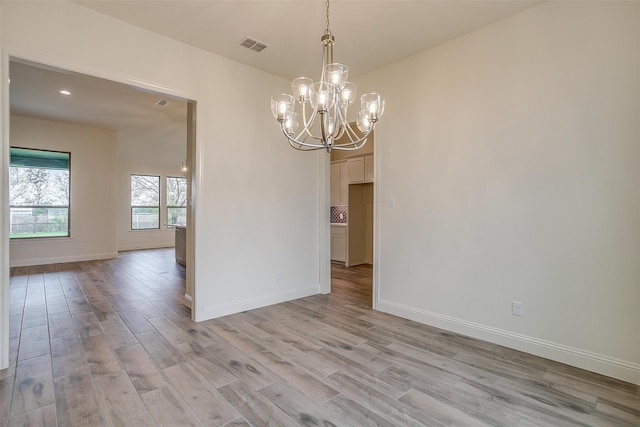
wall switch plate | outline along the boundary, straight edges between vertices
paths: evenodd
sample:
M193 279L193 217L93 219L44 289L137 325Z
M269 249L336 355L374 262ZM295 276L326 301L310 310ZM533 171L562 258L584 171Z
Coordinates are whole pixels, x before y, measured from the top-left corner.
M282 275L281 271L276 271L275 275L275 279L278 281L281 280L282 276Z
M523 314L523 304L520 302L516 301L512 301L512 314L516 316L522 316Z
M389 208L395 208L396 206L396 201L395 197L391 197L389 200Z

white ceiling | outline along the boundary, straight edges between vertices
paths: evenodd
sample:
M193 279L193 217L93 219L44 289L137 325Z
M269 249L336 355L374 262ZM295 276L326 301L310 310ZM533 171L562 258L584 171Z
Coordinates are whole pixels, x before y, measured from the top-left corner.
M74 0L79 4L104 14L282 77L290 80L303 75L316 80L319 76L322 54L320 39L326 27L325 2L321 0L146 0ZM541 3L537 0L333 0L330 5L330 28L336 39L334 59L349 66L351 76L360 75L487 25ZM247 36L265 43L269 46L258 54L239 45Z
M36 64L12 60L10 64L10 113L39 118L86 124L114 129L122 133L139 134L144 131L144 141L154 140L165 143L186 145L187 101L179 99L103 79ZM160 99L169 102L164 106L155 105ZM60 94L59 90L68 90L72 94L67 96Z
M303 75L315 79L319 78L322 51L319 40L325 29L325 1L319 0L76 0L75 3L132 24L282 77L290 79ZM452 39L541 3L536 0L334 0L330 4L330 28L336 39L334 59L349 66L352 78ZM186 102L163 97L171 102L166 108L158 108L154 103L163 96L76 73L12 61L10 69L11 85L10 97L11 111L18 114L98 125L122 131L134 131L141 128L153 129L158 138L184 140L186 117ZM269 46L258 54L239 45L247 36L265 43ZM70 88L72 95L64 98L57 92L63 88Z

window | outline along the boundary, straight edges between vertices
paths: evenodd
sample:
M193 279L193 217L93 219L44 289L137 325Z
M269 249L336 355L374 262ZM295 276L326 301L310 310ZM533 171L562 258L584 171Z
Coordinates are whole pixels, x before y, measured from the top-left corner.
M10 238L69 237L70 153L11 147L10 152L10 191Z
M131 175L131 230L160 229L160 176L135 175Z
M167 177L166 195L167 197L167 223L171 225L179 225L186 226L186 214L187 184L185 178L171 177Z

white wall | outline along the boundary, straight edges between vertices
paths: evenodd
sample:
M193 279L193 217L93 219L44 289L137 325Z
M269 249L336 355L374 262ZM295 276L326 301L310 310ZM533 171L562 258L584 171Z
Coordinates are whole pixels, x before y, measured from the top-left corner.
M117 161L117 140L115 131L108 129L84 125L37 119L12 114L10 124L10 145L18 147L71 152L70 179L70 224L71 228L70 237L60 238L13 240L10 244L10 266L23 266L96 259L112 258L117 256L116 233L117 190L116 183Z
M386 95L387 107L376 133L377 183L378 187L377 308L422 322L471 335L640 384L640 98L640 2L550 2L367 75L356 82L363 91L376 89ZM523 302L524 316L511 315L511 302ZM396 209L389 209L389 198L396 198Z
M3 57L12 55L139 86L197 101L196 168L198 192L194 203L196 219L194 311L197 321L319 292L321 246L327 243L320 236L320 197L325 198L324 182L319 180L320 155L292 151L279 135L278 128L269 111L270 94L288 90L289 83L284 80L113 19L68 2L0 2ZM2 277L6 288L8 271L3 271ZM7 91L6 79L2 79L2 90Z
M171 247L175 245L175 232L173 228L168 228L163 225L167 223L166 214L166 176L181 177L181 161L186 159L186 131L185 129L184 141L164 141L149 137L144 131L140 133L120 132L118 136L118 250L126 250ZM161 228L157 230L131 230L131 215L130 182L132 174L153 175L161 177Z

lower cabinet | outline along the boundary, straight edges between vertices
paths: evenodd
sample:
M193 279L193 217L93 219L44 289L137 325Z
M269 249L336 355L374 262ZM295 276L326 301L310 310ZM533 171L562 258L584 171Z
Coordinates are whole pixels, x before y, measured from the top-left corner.
M186 227L182 226L175 226L175 258L177 263L186 266Z
M331 225L331 260L335 261L346 262L347 235L347 229L346 225Z

